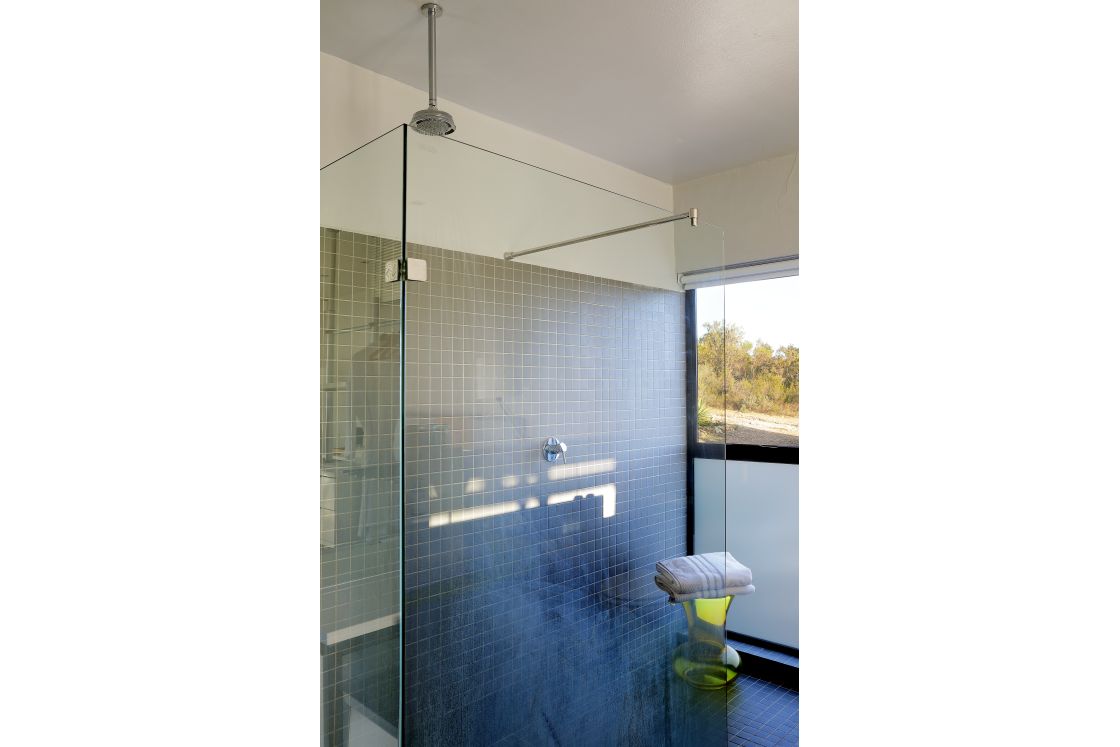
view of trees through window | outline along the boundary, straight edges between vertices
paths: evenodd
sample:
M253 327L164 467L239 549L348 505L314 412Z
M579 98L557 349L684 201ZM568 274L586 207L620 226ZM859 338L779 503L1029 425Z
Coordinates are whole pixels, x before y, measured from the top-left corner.
M696 290L698 391L697 418L700 442L732 443L798 447L799 435L799 351L796 325L798 277L792 276Z

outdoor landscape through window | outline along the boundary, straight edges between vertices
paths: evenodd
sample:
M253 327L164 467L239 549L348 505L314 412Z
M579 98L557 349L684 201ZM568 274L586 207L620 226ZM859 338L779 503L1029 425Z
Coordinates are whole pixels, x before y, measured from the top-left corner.
M791 276L696 290L697 350L697 420L700 442L728 443L797 447L799 440L799 352L796 320L797 316L798 276Z

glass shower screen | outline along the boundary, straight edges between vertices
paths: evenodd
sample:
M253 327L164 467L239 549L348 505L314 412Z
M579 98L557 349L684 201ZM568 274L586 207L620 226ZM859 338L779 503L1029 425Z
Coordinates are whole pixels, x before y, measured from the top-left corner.
M681 256L710 268L723 266L723 232L714 225L678 220L510 259L509 253L666 218L668 211L447 138L424 137L402 125L321 171L321 361L320 508L322 708L323 745L726 744L726 687L689 684L679 654L704 611L671 603L653 582L656 562L689 553L695 545L686 367L690 365L685 298L676 273ZM706 485L704 549L719 548L724 501Z
M397 128L321 170L320 361L321 365L320 502L320 625L322 742L326 746L396 744L400 706L400 601L401 391L402 293L400 283L385 282L385 266L396 267L402 255L404 141L403 128Z
M726 688L700 689L687 684L674 668L674 652L687 638L686 614L652 583L657 561L688 553L690 542L685 302L677 274L677 254L704 255L707 267L723 266L723 232L715 226L676 221L507 260L505 254L666 217L665 210L447 138L426 137L406 131L405 247L409 262L426 261L427 281L408 282L405 303L403 736L406 744L726 744Z

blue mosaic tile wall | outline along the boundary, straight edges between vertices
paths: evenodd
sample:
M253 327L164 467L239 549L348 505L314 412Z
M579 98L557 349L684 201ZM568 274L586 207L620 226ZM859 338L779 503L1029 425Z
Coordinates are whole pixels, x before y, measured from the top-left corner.
M684 618L652 584L655 561L685 552L686 516L685 352L683 294L430 247L410 246L407 254L429 262L429 282L408 284L406 333L404 737L408 745L612 745L727 744L725 692L697 692L675 679L668 663ZM540 448L550 435L568 444L567 462L546 463Z

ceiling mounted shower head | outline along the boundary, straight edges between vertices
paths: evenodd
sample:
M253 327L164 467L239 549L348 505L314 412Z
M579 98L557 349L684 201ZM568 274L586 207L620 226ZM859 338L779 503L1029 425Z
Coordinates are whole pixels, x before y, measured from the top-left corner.
M448 135L455 131L455 124L452 116L436 107L436 18L442 15L443 10L441 6L435 3L426 3L420 7L421 13L427 18L428 26L429 86L429 108L416 112L409 123L416 131L422 134L434 136Z
M441 136L450 134L455 131L455 125L452 115L433 106L429 106L428 108L415 113L409 123L414 129L422 134L434 136Z

